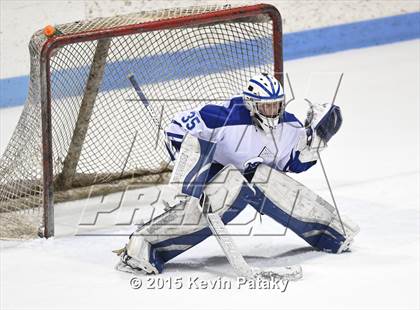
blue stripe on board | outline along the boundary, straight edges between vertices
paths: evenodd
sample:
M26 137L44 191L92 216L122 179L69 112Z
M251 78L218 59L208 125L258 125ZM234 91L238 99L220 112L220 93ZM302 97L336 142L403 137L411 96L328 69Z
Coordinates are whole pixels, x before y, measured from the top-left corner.
M0 79L0 108L6 107L17 106L22 105L26 99L29 86L29 76L19 76L10 78Z
M290 60L351 49L360 48L391 43L420 38L420 12L399 15L358 22L291 33L284 35L284 60Z
M284 60L290 60L346 50L390 43L413 39L420 38L420 12L406 14L346 24L284 34ZM198 74L206 74L231 69L239 69L244 66L259 65L273 61L269 59L260 59L253 63L238 61L230 55L219 54L220 59L226 59L226 63L221 68L205 58L192 60L188 56L192 50L173 53L168 53L141 58L140 63L148 66L166 67L165 74L155 74L151 76L143 76L138 59L133 67L133 61L124 61L107 64L106 70L117 72L126 77L135 68L140 68L133 72L141 84L184 78L182 67L186 65L196 67ZM19 76L0 80L0 107L17 106L23 104L26 98L29 81L29 76ZM75 81L74 74L76 70L88 70L88 67L70 69L60 72L64 78L77 83L78 87L71 89L78 90L70 94L63 86L63 93L58 89L54 95L58 97L69 96L79 93L85 81ZM111 85L105 80L101 86L101 90L109 90L130 87L127 78L122 78L119 85ZM245 41L247 45L266 45L269 38ZM204 55L216 51L211 47L201 48ZM232 46L226 46L225 52ZM226 43L232 45L236 43Z

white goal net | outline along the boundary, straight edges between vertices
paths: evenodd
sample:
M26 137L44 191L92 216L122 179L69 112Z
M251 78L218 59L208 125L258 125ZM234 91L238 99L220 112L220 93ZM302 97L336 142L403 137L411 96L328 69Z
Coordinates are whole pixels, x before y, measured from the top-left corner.
M170 171L169 158L162 142L163 134L152 121L126 76L133 73L164 128L176 112L195 107L202 104L221 102L238 93L253 74L263 71L280 76L282 69L281 26L280 16L274 7L267 5L236 7L225 5L161 10L83 21L56 26L57 32L48 39L41 30L33 35L29 45L31 60L30 84L29 93L22 114L12 137L0 161L0 202L1 238L20 238L33 237L39 232L48 237L54 234L54 222L53 203L84 198L93 195L104 195L114 191L121 191L129 185L133 188L165 182Z

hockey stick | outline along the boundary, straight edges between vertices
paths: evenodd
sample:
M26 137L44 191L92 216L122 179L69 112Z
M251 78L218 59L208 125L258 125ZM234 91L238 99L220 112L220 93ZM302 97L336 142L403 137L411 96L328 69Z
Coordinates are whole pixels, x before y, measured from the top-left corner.
M253 268L247 263L237 247L220 217L215 213L208 213L204 215L214 236L225 254L229 262L237 274L240 276L253 280L260 278L264 279L295 280L302 278L302 270L299 265L276 268L276 271L265 271L257 268Z
M216 213L209 213L204 211L203 214L211 231L225 254L229 262L237 274L242 277L253 280L260 278L271 280L296 280L302 278L302 270L300 266L278 267L276 271L264 271L256 268L252 268L245 260L239 251L222 220ZM128 78L144 106L148 112L156 126L160 129L160 125L156 116L147 99L136 80L134 74L130 74ZM210 210L210 206L202 206L202 210ZM206 204L206 199L203 199L203 204Z

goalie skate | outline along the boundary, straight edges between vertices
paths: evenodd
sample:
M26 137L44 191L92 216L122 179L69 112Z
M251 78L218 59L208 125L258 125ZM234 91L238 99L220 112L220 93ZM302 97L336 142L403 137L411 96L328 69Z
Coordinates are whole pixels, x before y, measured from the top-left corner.
M158 270L148 261L143 259L137 259L132 257L127 254L127 249L123 248L122 250L113 251L116 253L120 252L120 261L116 264L115 269L119 271L136 274L136 275L159 274Z
M150 255L150 243L144 240L143 236L131 236L128 244L122 249L113 251L115 253L120 256L120 260L115 267L115 269L125 272L133 273L141 275L152 274L159 274L158 269L149 261Z

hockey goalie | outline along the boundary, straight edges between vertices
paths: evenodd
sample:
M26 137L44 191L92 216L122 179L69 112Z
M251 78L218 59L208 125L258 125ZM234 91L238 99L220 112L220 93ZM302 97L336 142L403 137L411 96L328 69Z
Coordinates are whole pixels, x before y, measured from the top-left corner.
M115 269L134 273L157 274L163 271L165 263L207 238L213 233L204 214L217 214L225 224L231 221L248 205L294 232L315 249L332 253L340 253L348 251L353 238L358 231L357 225L339 215L334 207L310 190L290 177L285 173L301 173L315 165L320 151L325 150L329 141L338 131L342 123L340 108L334 105L312 106L304 125L292 114L285 111L285 95L281 83L270 75L263 73L251 78L242 94L234 97L224 104L208 104L196 109L177 113L166 130L167 148L175 165L167 188L173 193L171 200L162 202L165 206L165 212L137 229L130 237L125 247L118 252L121 258Z

